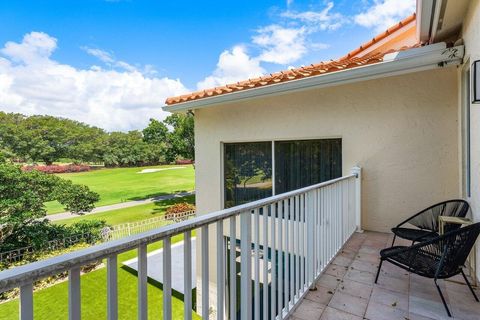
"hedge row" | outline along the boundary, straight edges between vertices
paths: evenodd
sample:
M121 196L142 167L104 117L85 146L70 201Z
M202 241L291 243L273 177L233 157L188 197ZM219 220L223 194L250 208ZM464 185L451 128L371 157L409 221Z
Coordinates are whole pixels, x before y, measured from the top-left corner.
M91 167L88 165L78 165L71 164L67 165L31 165L23 166L22 169L24 171L30 171L35 170L50 174L63 173L83 172L90 171Z

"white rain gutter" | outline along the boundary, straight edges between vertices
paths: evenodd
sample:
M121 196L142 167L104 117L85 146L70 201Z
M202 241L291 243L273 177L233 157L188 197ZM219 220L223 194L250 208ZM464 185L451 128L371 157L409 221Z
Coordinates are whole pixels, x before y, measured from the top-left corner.
M447 48L444 42L385 55L382 62L360 67L294 80L252 89L248 89L220 95L171 105L162 107L164 111L173 112L185 112L197 109L205 108L237 101L243 101L268 96L279 95L292 92L296 92L316 88L321 88L357 82L404 74L443 67L450 65L458 65L462 63L464 52L464 45Z

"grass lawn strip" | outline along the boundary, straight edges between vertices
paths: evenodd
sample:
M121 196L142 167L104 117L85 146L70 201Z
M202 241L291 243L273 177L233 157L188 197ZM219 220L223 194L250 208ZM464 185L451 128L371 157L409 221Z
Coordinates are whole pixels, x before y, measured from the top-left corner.
M81 276L81 285L82 319L105 319L107 315L106 294L107 286L106 277L107 271L105 267ZM68 319L68 282L63 282L53 286L34 293L34 313L35 319ZM121 267L123 262L137 256L136 250L132 250L118 255L118 269L119 319L136 319L137 315L137 277ZM162 291L155 285L149 282L148 287L148 316L152 319L163 318L163 300ZM0 319L18 319L18 299L6 303L0 304ZM172 296L172 301L173 319L183 319L183 302ZM163 242L158 242L147 246L148 253L163 247ZM172 243L176 243L183 240L183 235L179 235L172 238ZM198 315L194 313L194 319L201 319ZM195 232L192 232L192 236L195 236Z
M75 183L87 185L90 189L96 192L100 195L100 201L96 203L96 206L101 206L119 203L129 201L150 198L157 196L170 194L194 190L194 170L192 165L187 165L177 166L172 165L168 166L157 166L107 169L100 169L87 172L75 173L59 174L60 177L71 180ZM66 211L60 203L54 201L46 203L47 211L49 214L62 212ZM161 169L163 170L138 174L144 170L157 170Z
M139 221L155 217L162 216L166 211L168 207L176 203L187 202L191 204L195 204L195 198L194 194L189 196L181 197L168 200L164 200L137 206L127 208L119 209L83 216L79 216L72 218L53 222L56 224L61 224L70 225L81 220L105 220L110 225L115 225L130 222Z

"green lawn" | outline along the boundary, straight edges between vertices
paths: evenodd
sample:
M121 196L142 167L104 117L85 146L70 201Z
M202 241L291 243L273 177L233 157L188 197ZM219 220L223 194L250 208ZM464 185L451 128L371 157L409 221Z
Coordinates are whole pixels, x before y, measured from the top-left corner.
M102 268L82 276L81 279L81 287L82 319L106 319L106 268ZM56 319L68 319L68 283L64 282L34 293L34 315L35 319L45 320ZM130 251L119 255L118 276L119 308L119 319L136 319L137 315L137 277L121 267L121 262L136 257L136 251ZM149 283L148 288L148 303L149 307L148 312L149 319L161 319L163 315L163 308L162 291L154 283ZM0 305L0 319L18 319L18 299ZM172 301L173 319L183 319L183 302L172 296ZM148 246L148 251L152 251L161 247L162 243L156 243ZM183 240L183 235L172 238L172 242L177 242ZM194 314L194 319L201 319L198 315Z
M193 204L195 203L195 195L183 197L168 200L159 201L152 203L146 204L127 208L108 211L85 216L80 216L68 219L53 222L56 224L64 224L68 225L81 220L105 220L107 224L112 225L143 220L159 216L164 214L167 208L173 204L181 202L187 202Z
M106 169L100 169L87 172L78 173L60 174L60 177L71 180L75 183L87 185L90 189L96 192L100 195L100 199L96 206L108 205L128 201L142 199L183 191L190 191L194 190L194 170L192 165L187 165L177 166L172 165L168 166L160 166ZM62 205L57 202L48 202L46 206L49 214L56 213L64 211ZM147 173L138 173L145 169L166 169L169 168L177 168Z

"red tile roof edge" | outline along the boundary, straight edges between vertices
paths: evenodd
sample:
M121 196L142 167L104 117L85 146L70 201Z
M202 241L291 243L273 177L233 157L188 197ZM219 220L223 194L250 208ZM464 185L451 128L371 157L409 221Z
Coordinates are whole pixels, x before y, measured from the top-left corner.
M382 62L385 55L393 52L406 50L411 48L421 46L420 42L414 46L404 47L398 50L389 50L384 52L370 53L362 57L353 57L356 55L381 40L415 20L416 15L413 14L362 45L338 60L333 60L287 70L276 72L269 75L263 76L209 89L197 91L178 96L166 98L166 105L172 105L229 93L256 88L288 81L325 74L367 65Z

